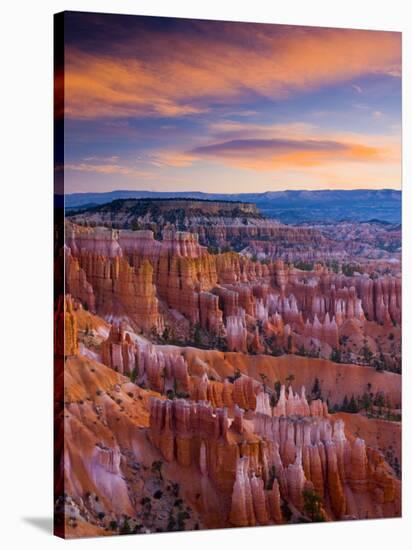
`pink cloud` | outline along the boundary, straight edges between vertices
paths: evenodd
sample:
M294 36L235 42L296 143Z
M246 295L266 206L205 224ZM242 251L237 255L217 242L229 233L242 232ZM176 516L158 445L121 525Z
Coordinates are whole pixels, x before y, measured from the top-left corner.
M234 107L252 93L272 99L285 98L295 91L304 91L353 79L364 74L377 73L400 77L400 34L387 32L328 29L291 28L281 33L274 32L279 27L237 26L227 24L232 38L239 34L238 40L227 40L223 37L210 39L206 32L188 38L184 35L166 35L153 32L141 36L140 42L120 44L112 49L116 54L106 55L81 51L71 47L67 47L65 85L66 116L79 118L145 116L164 116L171 117L197 114L207 111L212 103L231 101ZM149 61L144 59L142 44L151 55ZM253 46L249 45L253 36Z

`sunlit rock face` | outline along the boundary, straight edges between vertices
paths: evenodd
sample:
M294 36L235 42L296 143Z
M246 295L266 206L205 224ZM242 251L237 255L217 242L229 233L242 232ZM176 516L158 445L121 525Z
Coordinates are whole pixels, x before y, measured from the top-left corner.
M325 513L329 518L362 517L366 514L383 513L382 505L397 507L398 482L388 468L381 470L379 475L373 450L367 450L364 441L358 438L346 438L342 420L333 421L324 416L292 415L274 417L260 412L254 413L252 422L245 421L242 410L235 405L232 417L227 415L227 409L215 409L207 403L182 400L172 401L156 399L151 401L149 439L160 451L166 461L171 462L175 461L186 468L194 466L208 475L218 489L225 494L231 494L229 520L234 526L262 525L272 522L280 523L284 520L280 507L281 500L287 502L296 510L304 513L304 488L312 489L326 502ZM362 494L363 508L354 510L353 503L358 494ZM376 507L374 500L376 494L382 495L380 507ZM220 463L224 456L225 463L216 468L216 460Z
M400 362L401 284L399 265L374 246L382 238L396 244L396 238L367 226L358 229L365 245L349 245L355 227L345 224L339 227L348 240L337 242L340 234L336 228L283 226L277 222L261 219L253 208L233 217L211 205L207 215L196 210L173 221L164 204L157 219L134 220L124 211L120 229L100 226L98 216L90 220L97 228L68 221L65 246L66 292L56 307L56 353L65 366L63 427L58 436L65 457L60 484L68 490L63 502L70 516L99 532L118 532L126 514L133 528L166 531L177 526L176 506L186 517L184 529L263 525L316 521L400 516L400 450L394 433L399 433L401 408ZM84 221L84 214L77 214L73 221ZM111 223L107 214L102 225Z
M158 300L153 282L153 268L150 262L145 259L136 267L132 267L124 257L117 239L117 232L100 230L94 230L89 232L79 231L78 233L72 232L68 241L69 247L66 256L66 264L68 268L66 283L68 291L85 304L91 310L110 317L117 317L128 316L135 326L141 328L145 333L153 330L160 331L163 326L163 321L158 309Z
M161 337L166 329L167 336L183 341L192 340L210 346L226 346L228 350L254 354L295 352L328 358L337 357L347 362L378 361L396 370L400 362L401 280L397 275L383 274L371 278L367 272L350 276L335 272L317 263L311 271L302 271L280 260L262 263L247 256L230 252L211 254L205 246L200 245L198 235L187 231L176 231L171 228L162 230L159 241L151 230L134 231L84 227L68 224L66 250L67 290L90 310L111 319L127 320L135 330Z
M307 516L305 490L322 498L322 517L328 520L351 518L381 517L400 514L399 481L380 453L366 445L362 439L346 432L343 421L334 419L321 399L308 399L304 387L297 391L282 384L277 400L273 400L265 382L242 374L231 381L222 377L218 361L211 363L206 351L200 362L195 362L191 353L186 358L172 346L157 346L141 341L121 324L114 324L101 342L101 358L107 367L77 354L76 348L67 366L67 406L70 413L66 434L75 447L68 444L64 475L69 478L81 459L86 469L79 483L100 497L98 509L83 498L79 513L86 514L90 521L99 524L98 515L103 512L113 519L126 509L131 517L140 512L129 495L137 490L124 476L131 456L148 456L147 475L152 476L150 462L161 462L163 478L178 481L182 495L190 504L204 527L261 525L285 523ZM72 332L81 311L69 297L66 301L66 313L69 317L68 330ZM96 435L87 435L91 425L104 433L104 443L94 448ZM74 500L82 498L71 482L67 482ZM164 399L171 392L191 396L187 398ZM211 367L220 379L210 380L207 375ZM116 505L111 503L109 491L116 491ZM97 410L97 425L88 421L96 414ZM134 384L128 378L133 371ZM118 443L110 443L112 436Z
M61 356L68 356L78 354L78 340L77 336L78 328L77 318L74 310L75 305L70 294L59 298L55 318L55 354Z

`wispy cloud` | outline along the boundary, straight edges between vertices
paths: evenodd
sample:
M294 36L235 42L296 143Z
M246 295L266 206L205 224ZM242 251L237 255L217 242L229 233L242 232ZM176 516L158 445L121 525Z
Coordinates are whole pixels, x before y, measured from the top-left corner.
M344 185L351 186L400 185L400 128L394 126L400 119L401 33L229 23L135 17L125 20L116 16L97 16L71 15L73 19L88 18L68 32L65 60L65 101L69 149L66 184L72 189L109 189L121 186L167 189L201 189L230 192L249 191L251 185L262 190L278 187ZM57 79L57 87L62 86L64 79Z
M100 156L92 155L94 156L89 156L82 159L86 162L95 161L97 161L105 163L114 163L118 161L119 160L119 156L118 155L106 156Z
M72 47L68 48L66 58L66 116L77 118L147 116L176 117L206 113L218 103L231 102L233 112L237 105L249 97L265 97L272 100L285 98L297 91L305 92L327 85L347 81L365 74L377 73L400 76L400 38L398 33L348 30L291 28L288 32L277 33L274 27L265 26L265 30L231 26L229 34L217 37L201 31L188 37L184 34L164 34L154 31L139 38L151 56L147 61L141 49L143 45L125 41L113 47L113 53L93 53Z
M64 165L64 170L67 171L87 172L101 174L108 174L126 176L133 176L141 178L151 178L153 174L148 171L143 171L132 167L116 164L110 164L106 163L100 164L95 164L87 162L83 162L79 163L70 163Z
M361 88L362 87L356 84L352 84L352 88L358 93L361 94L363 93L363 89Z
M353 162L378 162L384 158L384 152L378 148L355 143L310 139L302 140L280 139L238 139L197 147L188 153L198 158L206 158L224 162L235 166L258 170L271 170L281 167L308 167L320 165L330 162L342 161Z
M197 160L197 157L189 152L169 151L164 151L153 155L151 162L154 166L158 166L160 167L167 166L180 168L190 166Z
M318 132L319 128L312 123L293 121L288 123L278 124L262 124L241 122L229 120L222 120L217 122L213 122L208 125L208 134L213 137L223 140L249 138L273 138L280 137L287 139L302 138L302 136L312 136Z

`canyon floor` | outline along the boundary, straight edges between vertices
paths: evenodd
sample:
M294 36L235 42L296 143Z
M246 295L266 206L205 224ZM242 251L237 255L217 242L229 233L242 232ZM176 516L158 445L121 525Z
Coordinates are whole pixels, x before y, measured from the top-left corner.
M375 221L286 225L263 216L254 204L221 201L125 199L69 213L65 222L64 245L57 253L56 273L65 273L65 291L56 302L55 320L56 422L56 533L69 538L90 536L392 517L401 515L401 255L399 226Z

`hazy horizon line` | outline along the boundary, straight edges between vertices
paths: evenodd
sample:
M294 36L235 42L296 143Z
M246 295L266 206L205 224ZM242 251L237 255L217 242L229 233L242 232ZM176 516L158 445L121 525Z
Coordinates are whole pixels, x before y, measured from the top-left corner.
M159 193L183 193L187 194L194 193L200 193L206 195L251 195L249 194L263 195L269 193L292 192L308 192L341 191L397 191L402 192L402 189L394 187L374 188L364 187L366 188L333 188L311 189L280 189L263 191L235 192L211 192L199 190L171 190L165 191L161 190L141 189L132 189L118 188L106 191L83 191L63 192L64 195L95 194L106 194L118 192L136 192Z

